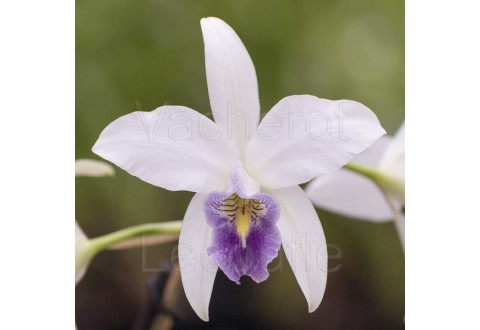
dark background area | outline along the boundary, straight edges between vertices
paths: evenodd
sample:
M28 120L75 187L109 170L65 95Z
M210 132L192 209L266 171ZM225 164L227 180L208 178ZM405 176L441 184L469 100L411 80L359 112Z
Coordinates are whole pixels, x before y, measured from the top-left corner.
M104 126L118 117L139 109L148 111L165 104L184 105L208 115L210 111L207 90L202 38L199 21L206 16L218 16L233 27L245 44L254 62L259 82L262 115L283 97L295 94L310 94L329 99L351 99L364 103L376 113L386 130L392 135L404 119L404 1L362 0L322 1L293 0L249 1L218 0L214 1L92 0L76 0L76 158L98 158L90 150ZM283 254L273 262L270 279L258 285L245 277L239 287L218 272L210 307L210 323L205 323L196 317L183 296L179 302L177 328L272 329L404 329L404 257L392 223L375 224L344 218L318 210L330 249L330 270L325 298L316 312L308 315L306 302ZM149 283L175 258L175 243L143 249L105 252L94 259L85 277L76 288L76 320L78 329L131 329L137 317L146 308ZM149 185L117 168L114 178L76 178L76 218L88 236L93 237L135 224L182 219L192 194L187 192L171 192Z

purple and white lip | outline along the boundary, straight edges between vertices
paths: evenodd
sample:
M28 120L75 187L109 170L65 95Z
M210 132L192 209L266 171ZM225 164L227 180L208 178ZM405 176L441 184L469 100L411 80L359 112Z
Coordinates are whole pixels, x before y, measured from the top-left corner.
M270 262L277 257L281 244L281 236L276 224L280 216L280 207L276 200L268 194L259 192L259 187L243 168L235 167L231 174L228 192L213 192L207 195L204 202L204 210L207 222L213 229L212 244L207 251L230 280L240 284L240 276L247 275L258 283L267 279L269 275L267 267Z

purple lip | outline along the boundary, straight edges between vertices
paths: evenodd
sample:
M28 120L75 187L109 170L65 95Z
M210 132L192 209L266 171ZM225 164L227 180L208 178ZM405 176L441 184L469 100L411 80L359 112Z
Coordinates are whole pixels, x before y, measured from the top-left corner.
M274 198L267 194L263 193L240 197L236 193L218 192L212 192L205 197L204 208L207 222L213 229L212 245L208 248L208 252L214 259L229 279L239 284L240 277L244 275L250 276L257 284L267 279L269 275L267 266L278 254L281 243L281 237L276 225L280 215L280 207Z

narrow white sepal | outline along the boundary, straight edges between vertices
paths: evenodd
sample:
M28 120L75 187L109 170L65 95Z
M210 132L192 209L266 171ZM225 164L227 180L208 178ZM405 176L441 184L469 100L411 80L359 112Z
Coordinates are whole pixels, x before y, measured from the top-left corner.
M282 239L282 245L290 265L299 285L307 300L309 312L313 312L317 309L321 302L325 291L328 271L328 254L325 236L319 219L313 206L301 188L297 186L265 191L270 194L277 200L281 207L281 215L278 222L278 226Z
M184 218L179 240L178 253L181 275L184 290L187 298L193 309L200 318L207 322L209 318L208 309L216 274L218 267L214 260L207 253L207 248L211 245L212 235L212 228L207 224L203 210L203 204L205 195L196 193L189 205Z
M227 134L228 138L234 141L242 154L245 145L254 135L259 121L260 109L257 80L254 65L244 45L233 29L226 22L214 17L210 17L201 19L201 25L205 48L206 71L210 104L216 122Z

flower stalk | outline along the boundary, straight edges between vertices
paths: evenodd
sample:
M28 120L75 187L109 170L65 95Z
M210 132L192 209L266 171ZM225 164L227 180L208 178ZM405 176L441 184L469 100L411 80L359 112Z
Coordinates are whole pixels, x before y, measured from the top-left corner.
M123 249L136 247L146 245L151 245L152 241L145 242L144 240L138 241L138 236L148 235L149 238L155 237L154 244L166 243L177 239L182 225L182 221L169 221L171 222L154 223L138 225L130 227L91 239L86 236L76 222L75 271L75 283L77 284L83 277L87 270L90 261L100 252L108 248Z
M107 234L90 240L91 249L92 249L97 253L113 245L138 236L145 235L174 234L178 234L180 231L182 225L182 221L169 221L171 222L154 223L144 224L133 226Z

